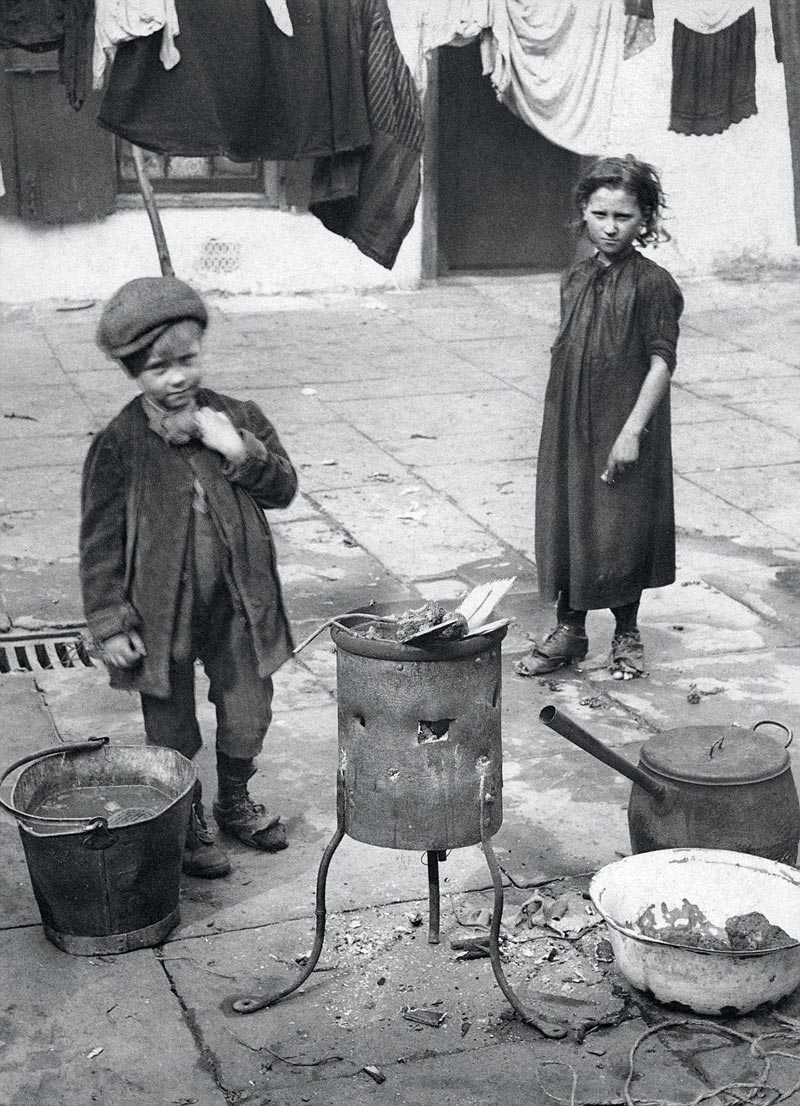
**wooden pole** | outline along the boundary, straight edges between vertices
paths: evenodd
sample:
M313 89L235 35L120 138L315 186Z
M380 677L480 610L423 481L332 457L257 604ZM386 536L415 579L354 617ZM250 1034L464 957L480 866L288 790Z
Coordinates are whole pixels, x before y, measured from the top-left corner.
M169 250L151 184L146 171L143 152L137 145L130 144L141 195L149 218L157 250L162 276L174 276Z

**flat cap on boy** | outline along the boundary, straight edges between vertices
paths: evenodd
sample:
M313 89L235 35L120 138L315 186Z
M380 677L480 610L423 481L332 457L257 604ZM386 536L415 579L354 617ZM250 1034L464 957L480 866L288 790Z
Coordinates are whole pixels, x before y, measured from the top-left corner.
M173 276L137 278L126 283L109 299L102 312L98 325L96 339L98 346L110 357L120 359L149 346L174 323L184 319L194 319L205 329L208 322L207 308L198 293L184 282Z

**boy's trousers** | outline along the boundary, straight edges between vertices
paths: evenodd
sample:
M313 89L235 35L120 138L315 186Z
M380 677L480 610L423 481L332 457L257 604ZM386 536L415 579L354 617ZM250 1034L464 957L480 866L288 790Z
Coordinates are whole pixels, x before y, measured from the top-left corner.
M216 599L193 618L191 655L186 659L172 661L170 668L170 697L165 700L142 694L141 698L147 744L169 747L191 759L198 751L202 743L195 707L193 654L201 660L210 682L209 701L215 705L217 720L216 749L230 757L250 760L260 752L272 717L271 707L273 691L272 678L259 676L250 633L243 616L234 610L226 589L220 589Z

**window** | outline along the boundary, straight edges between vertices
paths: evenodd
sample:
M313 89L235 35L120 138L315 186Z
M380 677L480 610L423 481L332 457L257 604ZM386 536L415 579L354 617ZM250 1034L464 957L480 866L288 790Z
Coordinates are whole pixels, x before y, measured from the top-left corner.
M145 166L154 191L161 195L194 195L202 203L202 194L249 193L253 198L260 197L265 206L285 209L307 210L312 166L312 161L285 162L271 161L237 162L223 156L189 157L157 154L143 150ZM139 188L130 143L117 138L116 148L118 192L122 194L138 194Z

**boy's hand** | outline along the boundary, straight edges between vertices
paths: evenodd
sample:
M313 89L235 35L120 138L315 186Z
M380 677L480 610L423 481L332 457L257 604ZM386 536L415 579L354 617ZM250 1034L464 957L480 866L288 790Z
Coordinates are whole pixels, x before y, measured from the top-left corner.
M195 416L196 422L202 443L208 448L212 449L221 454L230 464L239 464L247 458L247 449L242 439L226 413L206 407L197 409Z
M135 666L146 654L146 648L141 637L134 629L126 633L117 634L100 643L104 660L113 667L126 669Z
M601 477L604 482L610 485L614 483L616 478L638 462L640 446L638 434L623 430L616 440L609 454L606 464L606 468Z

